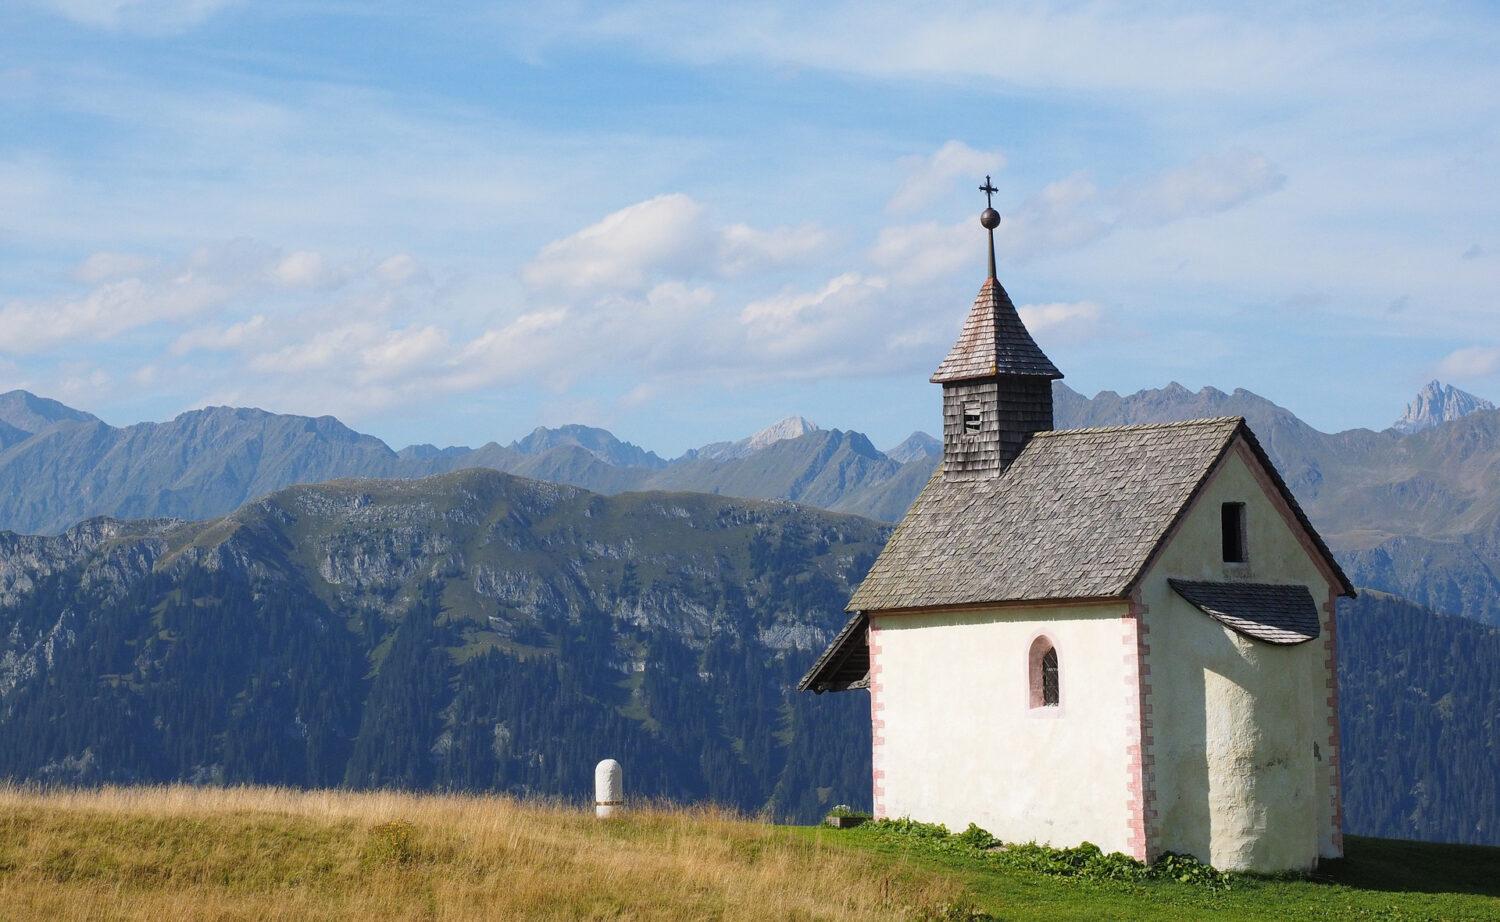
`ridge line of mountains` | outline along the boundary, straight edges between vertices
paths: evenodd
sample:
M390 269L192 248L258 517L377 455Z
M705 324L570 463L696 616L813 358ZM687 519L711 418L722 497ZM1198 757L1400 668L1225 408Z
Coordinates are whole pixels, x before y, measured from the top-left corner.
M169 421L114 427L83 411L20 390L0 395L0 530L52 535L91 517L200 520L227 514L246 503L290 485L346 478L408 479L483 467L607 494L659 490L785 500L885 521L897 521L924 484L942 451L940 441L920 431L884 452L860 432L821 428L794 416L746 439L709 444L670 461L601 429L577 425L538 429L507 446L492 442L478 448L417 445L397 450L328 416L314 418L223 406L190 411ZM1435 381L1424 388L1392 427L1380 432L1360 429L1323 434L1287 410L1246 390L1188 389L1176 384L1123 396L1106 390L1089 399L1059 382L1054 389L1056 428L1131 424L1230 415L1245 417L1354 581L1442 611L1500 625L1500 427L1500 411L1483 399Z
M818 508L885 490L894 519L933 467L934 440L917 437L881 453L862 434L820 429L796 418L748 439L707 446L671 462L585 426L539 431L506 447L392 449L335 421L222 408L120 430L50 400L0 394L1 513L66 524L41 535L0 531L0 781L70 785L178 782L441 789L571 797L590 791L592 765L605 753L627 764L633 790L646 796L715 803L811 823L835 803L869 806L869 706L862 696L796 694L795 680L844 619L843 606L890 534L890 523ZM1246 416L1362 590L1338 611L1345 815L1350 833L1500 844L1500 644L1494 572L1500 412L1434 391L1412 403L1408 428L1323 434L1255 394L1171 387L1127 396L1057 391L1058 426L1111 425L1217 415ZM541 475L606 479L604 493L535 477ZM530 466L523 477L490 469L501 462ZM1438 600L1445 615L1401 597ZM709 494L759 491L763 500Z

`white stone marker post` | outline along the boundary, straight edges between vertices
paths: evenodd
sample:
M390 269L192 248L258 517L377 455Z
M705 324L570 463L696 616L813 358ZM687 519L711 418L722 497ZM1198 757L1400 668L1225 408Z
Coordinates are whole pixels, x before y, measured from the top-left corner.
M595 783L596 816L601 819L613 816L623 805L623 787L622 768L618 762L613 759L605 759L596 766Z

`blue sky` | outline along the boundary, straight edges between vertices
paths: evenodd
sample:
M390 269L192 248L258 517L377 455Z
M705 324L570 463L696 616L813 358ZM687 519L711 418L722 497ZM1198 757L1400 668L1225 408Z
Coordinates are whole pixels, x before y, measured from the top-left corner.
M1414 391L1433 376L1495 399L1500 387L1500 10L1485 5L1166 5L764 4L749 8L661 3L490 5L272 0L23 0L0 5L0 390L23 386L125 424L216 403L334 416L396 444L508 442L538 424L595 423L665 454L746 433L793 412L891 444L915 428L936 429L937 388L927 383L985 274L978 183L989 172L999 188L1001 276L1043 346L1080 392L1181 384L1256 390L1327 430L1388 425Z

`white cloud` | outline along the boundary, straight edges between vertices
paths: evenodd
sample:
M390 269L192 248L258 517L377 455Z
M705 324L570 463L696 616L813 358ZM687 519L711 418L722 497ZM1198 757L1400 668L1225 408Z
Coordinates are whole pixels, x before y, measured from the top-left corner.
M1074 173L1050 183L1021 202L1011 214L1004 214L996 235L997 253L1004 259L1026 261L1083 247L1126 227L1154 227L1222 212L1279 189L1286 178L1265 156L1240 150L1200 158L1184 166L1130 180L1116 187L1101 189L1085 173ZM883 228L868 256L886 272L911 283L946 276L983 258L984 239L975 219L971 218L949 225L931 221Z
M135 254L102 251L91 254L74 270L73 277L83 283L95 284L106 280L140 273L154 265L154 260Z
M1028 329L1033 335L1047 338L1051 341L1075 341L1094 338L1101 330L1102 311L1098 304L1088 301L1067 303L1028 304L1019 306L1017 310Z
M187 30L238 0L41 0L42 4L75 22L100 29L136 31L151 34L168 34Z
M269 270L272 277L277 283L290 288L328 288L337 286L348 277L348 271L330 266L322 254L314 251L300 250L289 254L277 261Z
M68 362L59 369L60 374L53 381L50 389L54 397L66 403L85 404L95 402L108 393L112 383L111 375L102 368L83 362Z
M976 220L971 219L953 224L927 222L882 228L869 254L869 260L885 272L910 283L947 276L965 266L982 265L984 238Z
M1439 19L1417 4L1359 17L1342 8L1268 6L1260 16L1235 7L1220 12L1193 5L1067 4L1001 6L945 2L843 2L817 5L774 3L712 8L647 2L571 5L552 12L513 15L508 26L542 45L601 41L632 43L664 58L698 64L753 61L780 68L793 67L897 80L965 81L989 87L1186 95L1272 93L1304 96L1310 87L1356 93L1413 76L1403 66L1422 38L1452 37L1464 48L1483 46L1483 39L1462 34L1466 17L1455 11Z
M626 207L573 234L547 244L523 271L523 279L534 288L577 293L588 289L603 292L641 291L664 279L709 275L733 275L804 261L820 253L830 243L826 232L812 223L761 230L741 223L719 225L711 221L703 205L683 193L660 195Z
M74 279L94 283L83 293L39 299L15 299L0 307L0 323L7 333L0 341L0 353L33 354L86 343L112 341L127 332L158 324L166 325L170 337L166 350L177 357L197 351L242 351L265 346L291 334L288 356L299 355L307 362L332 329L344 329L339 311L353 311L364 318L386 313L393 304L402 304L402 295L392 289L426 277L425 269L405 253L358 267L336 264L322 254L307 250L288 253L254 240L238 239L199 247L177 263L164 265L149 258L108 251L95 252L73 271ZM231 315L251 304L258 310L231 320L184 330L179 325L211 310ZM325 306L336 322L318 321L315 326L277 319L277 313L317 312Z
M794 358L820 367L858 352L858 344L884 331L884 325L877 316L881 309L880 297L890 285L884 278L845 273L830 280L819 289L808 292L789 292L749 303L740 311L739 319L749 336L750 353L767 359L763 370L795 371L778 359Z
M406 253L398 253L383 260L375 267L375 275L382 281L393 286L399 286L413 281L430 280L430 275L417 259Z
M379 340L383 332L376 324L368 322L355 322L340 326L325 329L270 351L257 354L251 359L250 366L255 371L267 374L290 377L324 371L345 363Z
M658 196L617 211L571 235L549 243L523 271L524 279L534 287L573 290L600 287L611 290L641 287L657 272L690 269L702 254L703 207L687 195L677 193Z
M742 224L732 224L723 228L719 262L720 271L726 274L735 275L763 268L810 260L825 251L830 241L827 232L815 225L807 224L761 230Z
M1245 150L1232 150L1223 153L1201 157L1186 166L1168 171L1135 183L1127 183L1114 193L1115 206L1123 223L1146 226L1160 225L1184 218L1208 216L1227 210L1251 199L1279 190L1285 184L1286 176L1263 154Z
M1091 179L1081 173L1074 173L1045 187L1022 202L1013 215L1002 217L1002 223L997 232L997 246L1003 254L1020 259L1069 250L1090 243L1109 233L1114 225L1103 213L1100 192Z
M363 379L371 381L398 380L411 375L414 371L440 364L452 351L447 333L432 325L425 325L387 331L361 350L360 357Z
M1440 376L1455 379L1467 379L1482 378L1500 373L1500 347L1471 346L1458 349L1449 354L1439 363L1438 372Z
M185 319L225 300L228 294L224 287L188 270L170 277L148 282L136 277L107 282L79 298L64 298L41 301L13 301L0 309L0 328L7 333L0 343L0 350L15 354L37 352L77 341L100 341L110 339L125 331L162 321Z
M262 314L257 314L248 319L222 327L201 327L187 332L177 337L170 348L172 354L180 356L197 350L218 351L241 349L263 337L268 331L267 317Z
M571 343L568 335L570 315L566 309L554 309L526 313L503 325L489 330L463 346L445 366L437 371L436 381L444 390L461 391L502 381L514 382L524 376L549 368L557 358L577 358L577 350L593 352L598 343ZM574 370L581 372L587 369L579 367Z
M979 186L978 177L989 174L998 174L1006 162L1003 152L977 150L958 140L950 140L930 156L905 159L908 176L887 204L887 210L896 213L915 211L932 203L951 191L958 180L971 181L974 186Z

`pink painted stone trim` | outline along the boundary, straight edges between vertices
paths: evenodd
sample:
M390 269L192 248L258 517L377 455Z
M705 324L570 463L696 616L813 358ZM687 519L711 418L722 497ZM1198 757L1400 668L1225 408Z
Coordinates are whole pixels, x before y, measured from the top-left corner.
M1127 775L1126 809L1128 818L1127 844L1130 854L1138 860L1149 862L1156 857L1157 819L1153 745L1153 724L1150 699L1148 626L1143 616L1149 611L1137 592L1131 596L1129 611L1123 619L1123 661L1126 666L1125 699L1128 726L1132 730L1126 747Z
M881 700L882 683L881 678L882 667L879 660L881 646L878 641L879 629L875 619L871 617L867 631L867 645L869 653L869 678L868 687L871 712L872 813L877 818L885 817L883 752L885 742L884 733L885 723L882 713L885 705Z
M1330 776L1330 795L1331 839L1335 857L1342 857L1344 853L1342 828L1343 824L1342 803L1341 750L1336 630L1338 589L1331 586L1324 608L1327 618L1324 641L1328 716L1328 760Z

